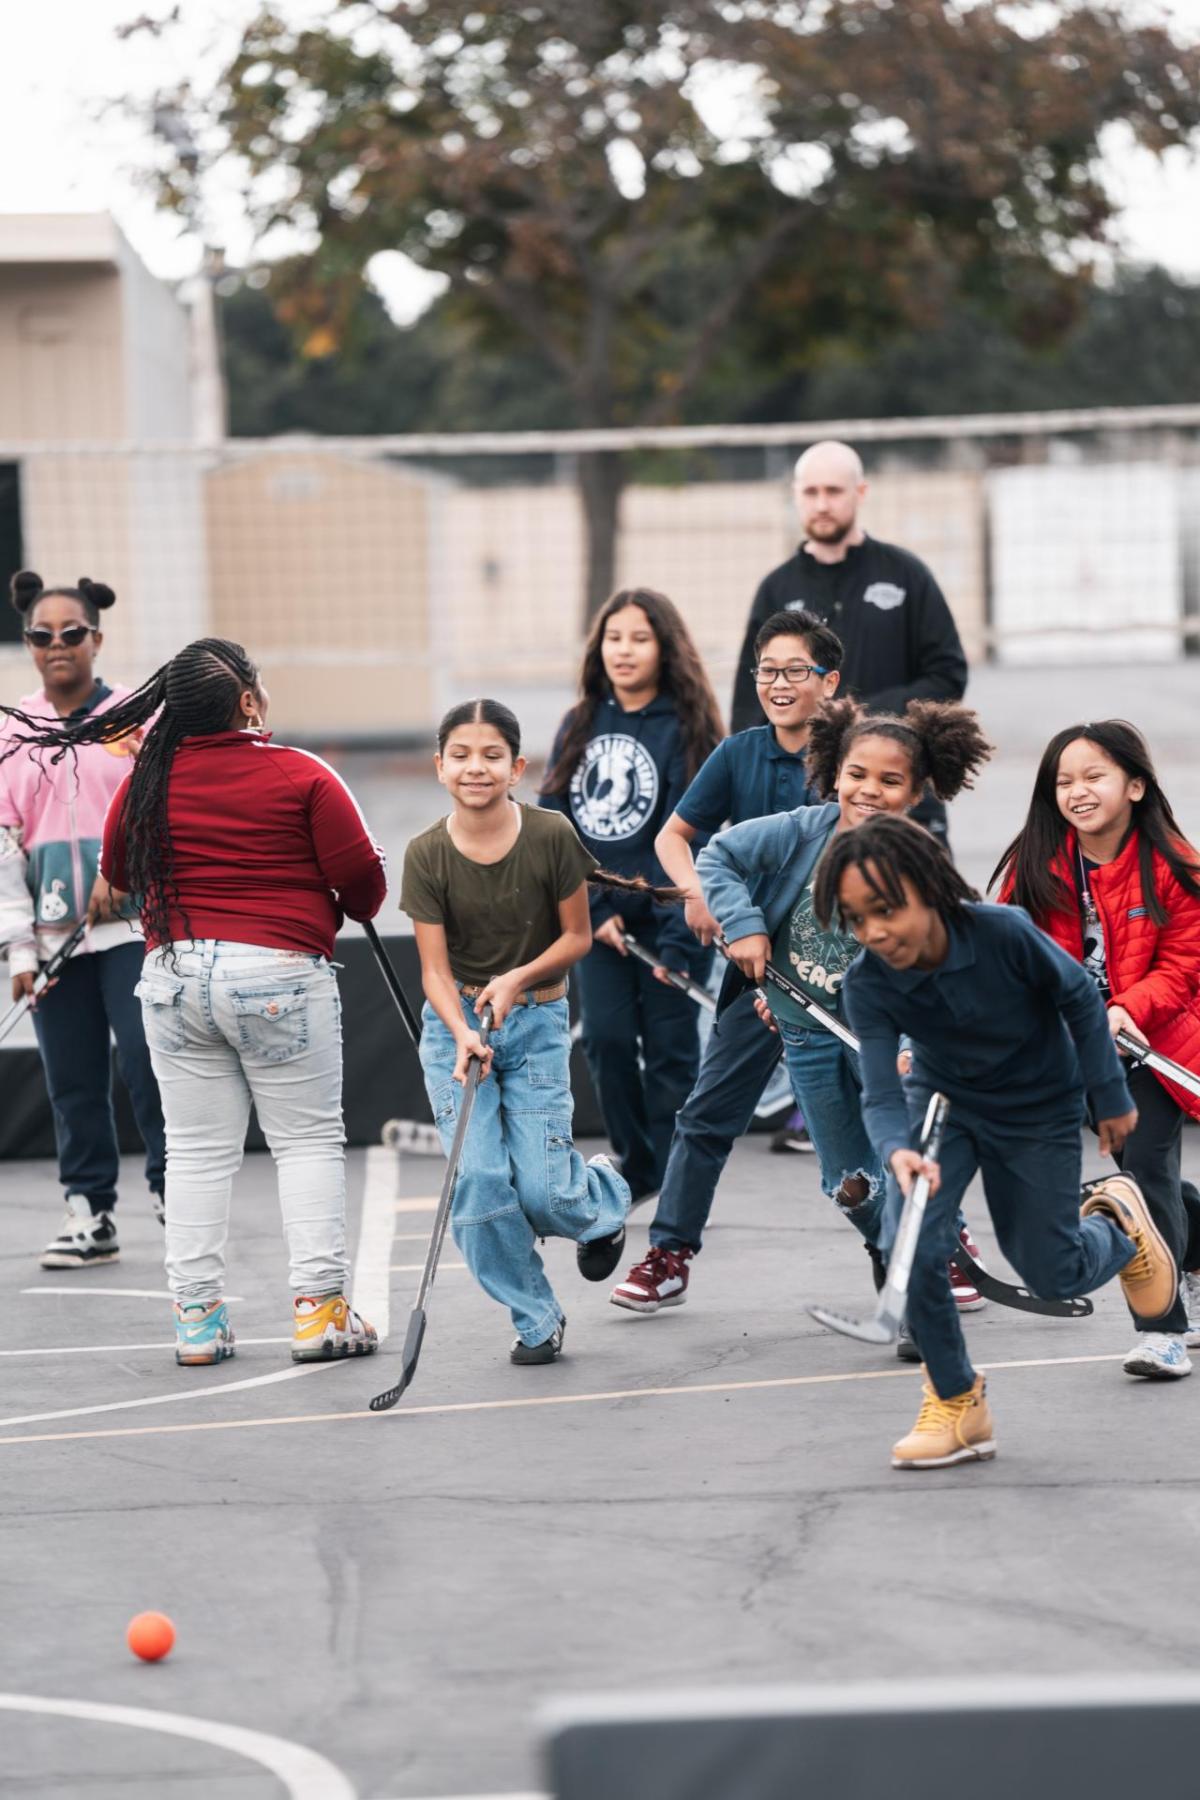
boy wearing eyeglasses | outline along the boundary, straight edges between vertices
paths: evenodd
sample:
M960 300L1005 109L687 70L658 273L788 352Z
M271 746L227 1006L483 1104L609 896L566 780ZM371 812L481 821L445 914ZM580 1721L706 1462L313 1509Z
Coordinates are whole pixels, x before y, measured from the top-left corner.
M118 1260L119 1248L115 1219L119 1154L111 1101L111 1042L115 1037L119 1062L146 1151L146 1176L160 1221L165 1175L165 1141L161 1107L135 992L145 948L138 925L114 914L105 894L99 919L33 1007L35 976L86 916L96 881L101 836L109 802L128 774L136 737L109 744L84 746L56 763L49 753L32 748L0 762L0 945L7 949L14 1001L29 998L52 1107L66 1217L40 1258L43 1269L75 1269ZM109 708L131 691L99 680L94 666L103 638L99 617L116 599L111 587L83 578L74 586L47 588L31 570L13 577L11 594L41 686L19 704L28 716L68 721ZM22 728L5 719L1 734L19 736Z
M756 637L752 665L754 686L766 721L722 741L701 767L656 839L655 852L671 882L686 891L685 920L703 944L711 943L719 927L705 904L691 845L721 828L813 803L818 797L808 786L805 757L812 717L838 689L843 651L838 635L814 614L786 609L765 620ZM754 1010L754 993L745 990L724 1007L706 1047L695 1087L679 1112L650 1236L650 1252L609 1295L613 1305L647 1314L685 1301L691 1257L699 1246L721 1173L737 1139L747 1130L781 1053L780 1039L765 1029ZM731 989L740 984L735 970L725 975Z

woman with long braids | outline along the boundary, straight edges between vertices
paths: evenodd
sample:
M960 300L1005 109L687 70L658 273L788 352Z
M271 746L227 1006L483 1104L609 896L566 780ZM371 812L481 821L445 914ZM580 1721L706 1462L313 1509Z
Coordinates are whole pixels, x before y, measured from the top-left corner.
M275 1162L294 1299L292 1360L309 1361L372 1352L377 1334L347 1303L340 1003L330 957L343 915L368 920L386 896L383 860L349 791L330 767L307 752L273 744L263 729L269 698L258 671L239 644L206 638L189 645L120 705L51 732L39 721L17 717L17 739L56 743L60 754L149 727L132 774L110 804L100 865L112 897L96 896L93 912L137 894L148 948L139 990L148 1041L166 1115L167 1272L176 1312L176 1360L182 1364L217 1363L235 1350L222 1284L232 1180L240 1164L252 1100Z
M559 726L541 793L541 805L567 813L588 850L616 872L662 884L667 879L655 852L655 837L724 733L716 701L697 648L678 609L666 596L641 587L615 592L593 623L584 653L579 698ZM584 1049L609 1137L637 1201L659 1191L678 1112L695 1083L700 1053L697 1011L691 999L662 980L658 970L678 970L705 981L714 953L691 931L681 910L656 908L647 896L616 895L593 888L589 903L594 946L578 968ZM659 960L657 970L630 955L623 938L628 931Z
M111 1096L111 1042L115 1037L118 1060L146 1150L145 1173L161 1221L165 1158L162 1111L135 991L145 950L135 921L98 909L94 923L53 984L32 1004L37 968L52 957L86 915L96 879L102 829L109 802L124 780L141 735L132 727L85 746L73 763L61 764L33 746L18 751L14 726L6 719L0 725L0 939L7 949L14 1001L29 996L53 1114L60 1177L66 1196L66 1219L41 1256L44 1269L74 1269L114 1262L120 1255L115 1213L120 1159ZM131 690L106 684L94 671L103 638L99 618L116 600L112 588L82 576L74 586L45 587L38 574L24 570L11 581L12 604L24 621L23 633L42 686L19 703L21 712L39 728L70 731L82 722L111 718Z

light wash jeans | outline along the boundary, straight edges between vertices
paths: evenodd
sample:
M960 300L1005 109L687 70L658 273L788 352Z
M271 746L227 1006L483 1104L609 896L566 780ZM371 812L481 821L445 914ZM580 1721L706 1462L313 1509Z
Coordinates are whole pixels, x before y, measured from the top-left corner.
M819 1163L822 1188L868 1242L887 1249L886 1177L866 1131L861 1112L861 1083L857 1056L845 1048L837 1038L819 1026L809 1029L777 1021L794 1097L803 1114ZM853 1208L836 1199L837 1192L847 1176L861 1176L869 1182L868 1196Z
M537 1237L561 1236L582 1243L613 1234L623 1226L630 1203L630 1187L607 1161L586 1163L573 1145L568 1007L566 1000L515 1007L490 1040L495 1052L490 1075L480 1082L461 1158L451 1214L451 1231L468 1267L486 1293L509 1308L518 1335L529 1346L543 1343L564 1316L534 1245ZM432 1110L445 1151L449 1152L465 1088L451 1078L456 1056L454 1038L428 1003L423 1009L420 1057ZM477 1030L478 1020L472 1001L461 998L466 1023Z
M241 1165L252 1100L275 1164L293 1291L316 1295L344 1291L347 1277L340 996L332 966L319 956L219 940L201 939L176 943L174 964L164 949L148 953L138 988L147 1042L162 1098L166 1130L166 1271L172 1295L179 1304L212 1303L222 1295L233 1176Z

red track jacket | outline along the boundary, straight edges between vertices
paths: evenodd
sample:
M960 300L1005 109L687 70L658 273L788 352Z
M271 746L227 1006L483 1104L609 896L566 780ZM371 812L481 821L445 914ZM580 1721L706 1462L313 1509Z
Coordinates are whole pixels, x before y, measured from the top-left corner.
M376 915L386 895L385 862L348 787L328 764L308 752L272 743L267 736L237 730L185 739L176 752L168 783L168 816L179 905L170 908L173 939L212 938L332 957L335 936L345 915L361 921ZM129 891L121 816L128 780L113 795L105 823L100 869L114 888Z
M1123 1006L1155 1049L1193 1071L1200 1071L1200 902L1183 890L1158 852L1154 854L1155 889L1168 921L1156 926L1145 908L1138 857L1138 832L1134 831L1115 861L1089 872L1089 885L1103 926L1112 1003ZM1076 891L1073 873L1078 853L1076 835L1072 832L1052 869L1065 886L1063 909L1035 922L1077 962L1083 959L1082 924L1078 906L1065 899ZM1162 1084L1188 1115L1200 1119L1200 1099L1160 1076ZM1006 877L999 899L1011 901L1012 880Z

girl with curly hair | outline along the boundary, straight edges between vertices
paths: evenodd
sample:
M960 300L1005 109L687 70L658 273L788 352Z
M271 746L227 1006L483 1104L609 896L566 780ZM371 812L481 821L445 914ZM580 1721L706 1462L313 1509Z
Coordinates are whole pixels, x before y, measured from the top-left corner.
M744 822L716 835L696 860L706 903L722 929L731 962L743 978L732 994L727 986L721 997L726 1005L746 983L762 984L770 963L828 1011L839 1012L841 984L859 946L845 931L823 927L813 915L813 889L823 852L840 835L869 818L912 810L928 790L947 801L968 785L991 751L974 713L952 702L911 701L903 716L870 713L852 699L832 699L815 715L809 729L807 767L810 784L827 802ZM862 1122L858 1057L787 997L772 989L770 1011L761 1007L764 1022L779 1029L796 1102L803 1112L820 1164L822 1187L877 1252L881 1246L885 1198L884 1172ZM685 1203L677 1217L658 1215L651 1230L651 1254L610 1295L614 1303L640 1312L682 1302L708 1213Z

